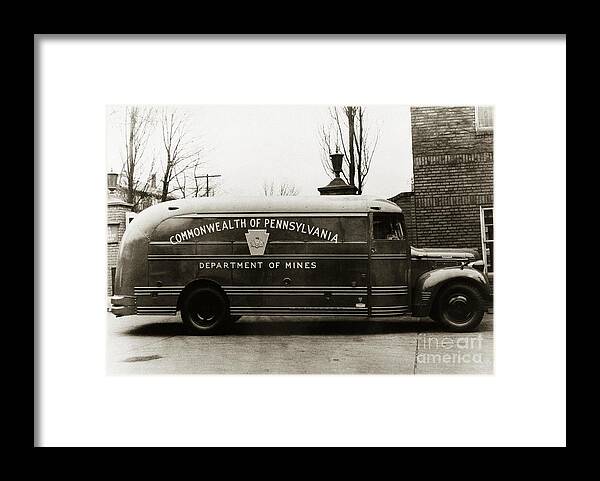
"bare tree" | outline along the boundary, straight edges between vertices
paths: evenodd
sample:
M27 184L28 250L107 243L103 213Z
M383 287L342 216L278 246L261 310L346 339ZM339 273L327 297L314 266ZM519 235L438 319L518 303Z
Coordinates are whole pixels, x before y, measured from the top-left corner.
M286 180L278 184L273 180L269 181L263 181L263 192L265 196L297 196L299 192L296 186L291 182Z
M201 183L197 177L199 170L205 163L202 159L204 148L199 139L192 136L189 129L189 120L186 114L174 109L164 108L161 113L161 133L164 158L161 164L161 177L162 183L161 202L166 201L171 193L178 192L184 197L201 195L202 189Z
M330 154L339 152L344 154L344 166L341 175L348 184L356 186L358 195L362 194L366 179L369 172L373 157L380 135L379 129L372 136L366 117L365 108L360 106L346 106L341 108L336 107L330 108L330 123L321 127L319 133L319 141L322 148L322 163L326 172L333 178L333 171L329 159Z
M198 158L190 163L180 174L175 176L173 180L175 187L172 192L178 191L182 198L191 197L199 197L207 195L207 188L205 183L201 174L201 168L207 163ZM209 196L212 191L214 195L214 187L209 190L208 194Z
M146 108L135 106L125 107L125 155L121 173L125 190L126 202L133 204L133 209L136 210L140 201L146 194L150 186L149 181L154 167L152 163L148 172L143 163L144 154L153 126L153 116L154 112L152 108Z
M356 107L347 106L342 109L347 119L348 135L348 146L346 154L348 157L348 173L349 183L356 186L355 180L356 172L356 167L354 143L355 131ZM339 126L340 121L336 110L336 121ZM357 193L360 195L360 191Z

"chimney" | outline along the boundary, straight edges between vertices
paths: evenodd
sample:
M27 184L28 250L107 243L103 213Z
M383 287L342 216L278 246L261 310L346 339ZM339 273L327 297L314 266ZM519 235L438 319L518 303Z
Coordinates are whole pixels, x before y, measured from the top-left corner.
M342 170L343 154L339 153L334 154L330 154L330 158L332 163L332 167L335 175L335 178L326 186L317 188L321 195L355 195L357 191L357 187L348 184L339 176Z

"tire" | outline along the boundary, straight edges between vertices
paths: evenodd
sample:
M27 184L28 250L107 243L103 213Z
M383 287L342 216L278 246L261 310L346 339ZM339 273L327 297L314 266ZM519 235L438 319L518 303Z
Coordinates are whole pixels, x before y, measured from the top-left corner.
M454 332L467 332L474 331L479 325L485 312L485 306L483 298L479 290L469 284L457 283L444 288L439 294L435 310L431 317L438 322L447 330Z
M181 307L181 316L184 324L189 332L196 335L208 335L223 332L230 323L229 307L227 299L222 292L214 288L206 286L200 286L193 289L185 295Z

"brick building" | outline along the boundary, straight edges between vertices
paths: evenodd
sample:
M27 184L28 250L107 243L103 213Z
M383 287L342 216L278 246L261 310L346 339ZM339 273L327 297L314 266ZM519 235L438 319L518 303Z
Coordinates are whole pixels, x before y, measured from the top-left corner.
M124 201L113 194L109 194L107 201L107 226L108 230L107 235L107 295L111 296L113 293L114 279L120 242L124 233L132 211L132 205Z
M413 192L398 194L391 199L407 212L407 228L409 237L413 245L421 247L460 247L475 248L484 255L488 271L493 273L493 111L491 107L411 107L411 120L413 163Z
M144 189L136 190L135 189L132 210L137 213L151 206L161 202L162 190L156 185L156 176L154 173L148 181L148 185ZM121 183L117 183L114 195L120 198L124 201L127 201L128 197L128 189ZM178 198L169 193L166 200L173 200Z
M135 205L127 202L127 189L118 183L119 175L112 173L108 173L109 194L107 200L107 295L111 296L113 293L114 277L116 272L116 265L120 243L127 225L136 213L160 202L161 196L161 192L156 186L155 176L153 175L149 182L149 188L144 191L135 191L134 197ZM175 196L169 195L167 200L174 200Z

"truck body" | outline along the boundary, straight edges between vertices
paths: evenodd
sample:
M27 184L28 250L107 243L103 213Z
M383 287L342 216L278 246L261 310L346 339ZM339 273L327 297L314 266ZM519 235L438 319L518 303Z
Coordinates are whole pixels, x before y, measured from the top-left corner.
M450 321L452 305L478 318L491 298L490 286L477 252L466 249L420 249L412 247L407 239L402 210L391 201L369 196L316 196L312 197L193 198L165 202L144 210L128 225L120 246L111 311L116 315L174 315L180 310L184 321L194 331L210 333L243 315L334 316L342 317L431 316L453 330L471 330L479 323L470 318L457 324ZM453 298L442 298L452 285L464 288Z

